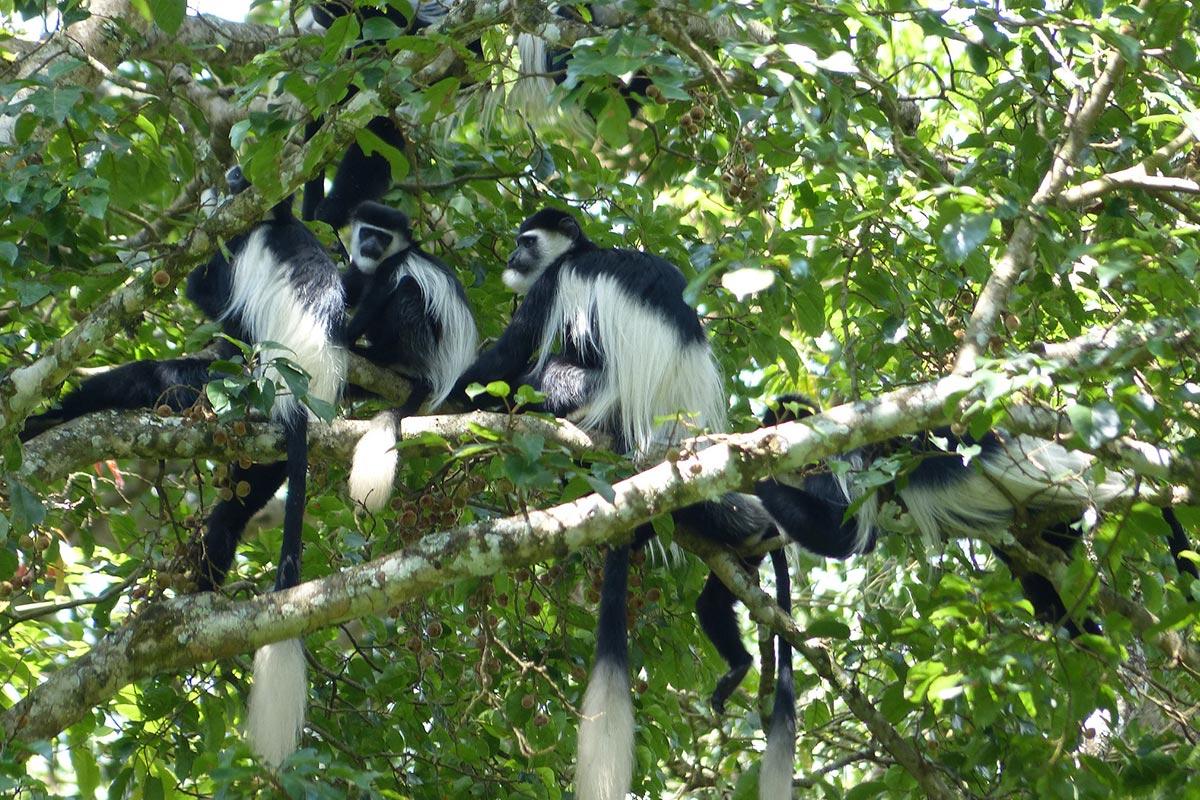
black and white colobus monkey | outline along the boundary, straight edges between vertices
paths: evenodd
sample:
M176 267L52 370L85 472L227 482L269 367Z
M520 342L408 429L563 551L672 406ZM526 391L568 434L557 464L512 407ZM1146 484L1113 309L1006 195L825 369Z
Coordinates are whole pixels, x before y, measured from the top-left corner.
M261 353L267 377L279 379L269 361L282 355L299 365L309 376L308 395L335 405L344 386L347 355L342 343L345 307L339 271L318 239L292 214L290 197L273 209L269 218L226 243L230 258L219 252L188 276L187 296L213 318L221 320L227 333L248 343L277 343ZM248 520L270 499L286 478L288 486L282 542L275 591L299 585L302 529L306 495L308 410L291 393L277 393L271 416L285 426L287 461L233 468L233 482L247 481L251 488L248 497L217 502L208 519L198 580L200 590L213 590L223 583ZM301 640L296 639L260 647L254 659L254 680L248 708L247 734L253 748L268 763L276 767L296 748L303 724L307 689ZM229 174L230 191L235 194L249 186L236 166Z
M349 490L352 498L373 512L382 508L390 496L398 457L395 447L401 420L419 410L425 402L434 409L450 395L456 380L475 358L479 335L461 283L447 265L423 251L413 238L409 219L403 212L372 202L360 204L352 215L351 264L343 279L348 304L357 308L346 329L346 341L352 349L377 364L394 369L410 379L413 392L400 408L380 413L357 444L350 473ZM365 335L367 345L358 347L357 340Z
M549 111L552 98L551 90L554 85L561 85L567 80L567 70L570 60L570 50L561 48L548 48L544 39L528 33L520 33L516 41L520 58L520 77L514 92L519 103L528 109L541 108L543 112ZM555 12L562 18L577 21L582 19L576 7L586 7L592 22L602 27L612 28L620 24L620 12L610 3L580 3L560 5ZM636 117L642 106L642 99L653 82L643 71L632 74L628 81L617 79L616 87L626 101L631 117Z
M360 202L380 200L392 185L390 162L380 153L366 154L356 141L351 145L338 164L329 194L324 193L324 174L319 174L305 185L302 204L302 218L306 220L320 220L339 230L349 222L353 210ZM361 19L386 18L402 31L416 32L441 20L457 0L401 0L396 4L386 3L380 8L356 5L355 0L320 0L307 5L296 21L297 27L304 32L324 33L337 18L356 12ZM393 148L403 149L405 142L403 134L389 115L371 119L366 129ZM323 120L317 119L306 126L305 137L306 141L315 134ZM350 85L341 103L348 102L357 92L357 87ZM466 46L473 51L482 54L480 44L476 40ZM408 5L410 10L402 11L397 5Z
M696 312L682 299L686 281L678 269L662 258L639 251L598 248L584 234L573 217L562 210L545 209L525 220L519 229L516 248L502 276L506 286L526 296L502 336L465 372L457 387L497 380L528 384L545 394L544 409L577 422L581 427L611 434L620 451L641 457L679 438L684 428L661 418L691 412L701 427L719 430L724 425L726 402L719 369ZM648 524L635 533L635 543L612 547L606 556L597 629L595 660L583 704L576 773L576 796L582 800L623 800L630 788L633 766L633 719L628 676L627 583L630 549L654 535ZM753 542L771 531L770 520L753 496L733 494L677 512L676 520L703 535L734 546ZM710 616L708 604L697 603L702 626L735 671L748 660L731 606L715 605L718 616ZM787 777L759 784L788 789L773 797L790 797L792 748L782 737L795 710L786 701L779 713L781 731L768 741L773 755L764 762Z
M57 407L41 414L29 417L19 437L20 441L27 441L51 428L92 412L111 409L130 410L166 405L175 413L195 405L204 386L210 379L210 366L218 354L233 355L223 341L211 357L197 356L163 360L142 360L119 366L88 378L75 389L64 396Z
M902 484L890 484L926 541L936 543L946 536L976 537L981 530L1000 532L1009 529L1022 509L1033 520L1047 519L1042 539L1070 555L1079 537L1073 529L1087 508L1101 508L1129 491L1130 483L1121 473L1111 472L1099 483L1088 480L1092 458L1049 441L994 431L978 439L957 437L948 428L927 432L908 445L896 440L890 447L911 447L921 458ZM881 499L877 492L865 497L855 515L846 516L849 506L860 497L850 477L837 477L832 472L820 471L796 477L780 476L756 483L755 491L776 523L789 537L816 554L840 559L872 550L879 534L877 523ZM1014 570L1038 618L1053 625L1061 625L1072 638L1084 633L1101 633L1093 619L1075 620L1046 576ZM816 410L806 399L786 395L764 414L765 427L809 415ZM1178 555L1189 546L1186 535L1170 507L1162 511L1171 531L1167 539L1179 570L1197 576L1196 565ZM852 471L864 468L873 456L868 450L853 452L845 458ZM958 444L980 447L969 465L956 450ZM1000 549L995 554L1012 568L1011 559Z

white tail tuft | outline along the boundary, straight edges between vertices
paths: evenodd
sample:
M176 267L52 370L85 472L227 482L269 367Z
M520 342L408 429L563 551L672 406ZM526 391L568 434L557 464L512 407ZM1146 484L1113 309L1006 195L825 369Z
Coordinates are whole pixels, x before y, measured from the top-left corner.
M259 649L255 655L252 686L249 700L246 726L248 739L254 752L272 768L278 768L286 758L298 748L305 715L307 692L306 670L301 639L292 639L267 645Z
M600 660L594 667L584 699L578 741L575 796L579 800L625 800L631 784L634 754L633 750L634 722L628 677L624 668L608 660Z
M391 496L399 457L396 447L398 424L393 413L386 411L377 415L371 422L371 429L360 438L355 448L348 483L349 494L356 504L360 504L370 512L377 512L384 508Z
M795 746L795 722L792 716L782 713L775 713L768 733L766 750L761 765L759 780L759 800L790 800L793 796L793 766Z

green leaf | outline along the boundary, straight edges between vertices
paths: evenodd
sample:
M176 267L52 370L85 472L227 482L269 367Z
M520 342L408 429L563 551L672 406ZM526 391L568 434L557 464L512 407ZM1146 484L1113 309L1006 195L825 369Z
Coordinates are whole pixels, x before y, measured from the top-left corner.
M168 35L173 35L178 32L186 14L186 0L146 0L152 21Z
M830 617L825 617L813 621L806 627L805 632L806 637L817 638L828 638L844 640L849 640L851 632L849 628L843 621Z
M7 241L0 241L0 260L10 266L15 263L19 253L18 247L15 243Z
M383 16L369 17L363 21L361 37L364 40L390 40L400 35L402 31L395 23Z
M611 484L592 475L584 473L583 478L593 490L608 502L615 504L615 492Z
M963 263L969 255L979 247L989 234L993 218L991 214L981 213L977 214L962 214L944 227L939 242L948 261L955 266Z
M400 180L408 175L410 167L407 159L402 152L366 128L362 128L356 135L356 141L367 155L378 154L384 157L388 161L393 181Z
M39 497L31 491L16 476L8 475L7 482L11 506L11 520L13 532L24 533L42 522L45 517L45 509Z
M616 91L606 92L608 98L604 108L597 117L597 135L608 147L617 148L625 146L629 141L629 128L631 119L627 103Z

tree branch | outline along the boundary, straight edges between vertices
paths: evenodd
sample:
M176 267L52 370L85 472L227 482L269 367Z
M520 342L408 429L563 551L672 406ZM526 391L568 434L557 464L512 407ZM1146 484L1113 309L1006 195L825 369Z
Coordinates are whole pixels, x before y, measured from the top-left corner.
M775 471L789 471L870 442L944 423L954 409L983 396L1004 394L1029 381L1022 366L1013 365L1015 376L956 376L895 391L868 402L846 404L810 418L744 434L727 436L705 450L684 452L677 461L667 461L614 485L612 503L596 494L543 511L535 511L428 536L405 550L291 589L237 605L215 597L184 598L159 604L102 640L90 653L54 674L1 716L6 736L38 739L54 735L135 679L238 653L385 609L462 578L490 574L621 538L656 515L742 487ZM949 791L921 762L912 760L902 740L889 742L889 749L932 792ZM858 691L822 652L809 651L818 668L850 703ZM1122 339L1109 352L1114 359L1124 353ZM873 716L867 707L858 707L865 720Z
M132 279L94 309L83 321L48 348L37 362L11 371L0 384L0 435L10 434L41 399L64 379L71 368L153 303L171 296L177 281L193 266L211 255L217 246L217 240L244 230L254 220L262 218L271 206L298 190L334 153L343 151L370 119L384 112L386 104L396 105L404 100L405 87L384 85L361 91L335 114L328 115L325 123L297 158L289 161L281 176L281 189L268 195L253 189L237 196L215 216L188 233L181 242L167 247L163 257L140 264ZM393 64L418 71L454 48L446 48L433 54L402 52L393 59ZM471 19L467 9L444 20L442 26L459 25ZM445 73L423 72L424 80L435 80ZM119 3L125 0L97 0L105 4Z
M102 460L127 458L156 459L206 459L229 462L245 457L262 464L278 461L286 456L284 429L275 422L247 421L245 434L233 435L225 424L189 421L179 416L161 418L148 411L105 411L91 414L49 430L28 442L18 476L29 481L50 482ZM409 417L401 422L400 440L412 440L433 434L453 443L483 441L478 432L480 428L503 434L523 433L540 436L579 455L600 450L611 444L602 436L589 435L567 421L527 415L511 415L482 411L463 414ZM339 419L328 425L315 423L309 426L309 445L312 459L347 463L358 441L371 425L365 420ZM222 443L216 443L214 433L223 431Z
M1058 199L1061 205L1077 205L1089 203L1117 188L1132 188L1155 192L1177 192L1200 195L1200 183L1186 178L1152 175L1195 138L1191 128L1185 128L1179 135L1134 166L1105 175L1064 191Z
M1064 122L1066 134L1053 153L1050 166L1035 193L1023 208L1005 250L980 294L968 324L963 343L956 357L954 373L965 374L974 370L979 356L984 352L1021 272L1030 265L1037 236L1037 222L1045 206L1055 200L1068 178L1074 164L1087 141L1088 137L1127 63L1118 49L1110 53L1104 69L1093 84L1090 92Z
M929 798L958 798L962 793L949 784L935 766L926 760L916 746L899 732L876 707L876 702L863 693L851 676L839 667L827 647L814 643L778 605L770 596L758 588L731 551L684 531L677 531L676 540L703 559L709 567L745 606L753 619L783 637L813 668L816 673L838 694L854 716L861 720L881 747L889 753L917 782Z

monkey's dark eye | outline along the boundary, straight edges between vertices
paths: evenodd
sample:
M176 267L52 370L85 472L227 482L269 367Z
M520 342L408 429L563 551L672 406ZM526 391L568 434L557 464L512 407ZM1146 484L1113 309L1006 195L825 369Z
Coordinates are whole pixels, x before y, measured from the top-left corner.
M524 234L517 237L517 244L521 247L532 247L536 241L536 237L531 234Z

